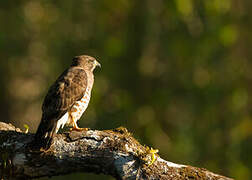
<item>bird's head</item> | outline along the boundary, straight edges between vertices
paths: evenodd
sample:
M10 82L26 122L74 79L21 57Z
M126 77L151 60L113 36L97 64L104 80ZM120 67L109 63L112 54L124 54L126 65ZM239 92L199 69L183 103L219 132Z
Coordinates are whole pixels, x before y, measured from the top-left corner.
M83 68L92 72L94 71L92 70L94 70L96 66L101 67L101 64L94 58L90 56L86 55L80 55L82 56L78 56L74 57L72 64L72 66L79 66Z

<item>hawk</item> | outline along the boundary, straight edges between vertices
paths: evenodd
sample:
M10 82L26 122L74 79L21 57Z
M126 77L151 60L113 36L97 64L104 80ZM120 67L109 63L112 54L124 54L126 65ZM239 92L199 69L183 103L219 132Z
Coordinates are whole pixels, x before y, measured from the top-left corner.
M77 122L80 118L86 109L90 100L92 87L94 82L94 78L93 71L96 66L101 66L99 62L95 58L85 55L81 55L73 58L71 66L64 71L52 85L49 89L42 106L42 116L41 121L37 130L34 141L35 145L47 149L51 146L53 136L57 133L59 129L64 127L66 124L72 126L72 130L88 130L85 128L78 128Z

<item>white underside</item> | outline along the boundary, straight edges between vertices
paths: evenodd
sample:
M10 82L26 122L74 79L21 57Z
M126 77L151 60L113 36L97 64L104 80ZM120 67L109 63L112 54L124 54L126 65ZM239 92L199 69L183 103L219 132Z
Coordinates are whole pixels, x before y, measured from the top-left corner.
M62 118L57 121L56 133L57 133L59 129L64 127L64 125L68 122L69 118L69 113L67 112L63 115L65 116L60 117Z
M64 128L65 124L69 124L72 125L74 120L75 124L80 118L86 109L89 103L90 99L91 92L91 88L89 86L86 90L84 97L79 101L76 102L74 106L73 104L73 108L75 108L78 110L75 112L67 112L57 121L56 134L60 128ZM71 113L71 116L68 114Z

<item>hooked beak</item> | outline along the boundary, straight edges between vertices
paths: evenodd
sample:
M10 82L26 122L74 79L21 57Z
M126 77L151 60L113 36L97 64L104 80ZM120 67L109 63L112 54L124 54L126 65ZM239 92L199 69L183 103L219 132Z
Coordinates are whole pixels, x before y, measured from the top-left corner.
M101 64L97 61L95 61L95 66L97 66L101 68Z

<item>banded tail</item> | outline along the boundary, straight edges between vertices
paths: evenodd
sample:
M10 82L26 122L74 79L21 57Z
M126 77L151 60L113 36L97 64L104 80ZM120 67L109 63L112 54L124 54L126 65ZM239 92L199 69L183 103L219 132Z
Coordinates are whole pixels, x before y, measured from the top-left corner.
M57 124L55 119L51 120L46 119L42 117L41 121L38 128L33 141L32 144L33 147L37 149L39 149L41 148L45 150L49 149L52 143L53 138L56 133L56 128Z

